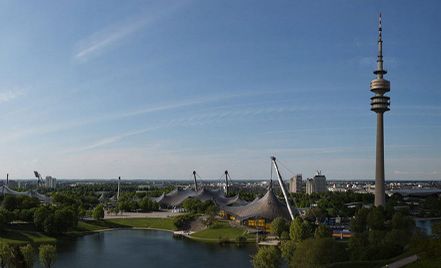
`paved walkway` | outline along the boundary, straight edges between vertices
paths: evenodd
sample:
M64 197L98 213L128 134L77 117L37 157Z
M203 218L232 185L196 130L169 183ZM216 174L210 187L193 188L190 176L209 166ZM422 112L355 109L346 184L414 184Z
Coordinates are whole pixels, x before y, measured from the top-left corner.
M267 241L262 241L257 244L260 245L273 246L277 246L281 243L280 242L279 240L269 240Z
M390 268L398 268L403 267L418 260L418 256L417 255L413 255L408 257L407 257L394 262L385 266L385 267Z
M104 219L125 218L167 218L173 216L177 216L183 214L183 213L167 211L157 211L155 212L151 212L145 213L139 212L128 212L120 213L116 215L113 213L105 213Z

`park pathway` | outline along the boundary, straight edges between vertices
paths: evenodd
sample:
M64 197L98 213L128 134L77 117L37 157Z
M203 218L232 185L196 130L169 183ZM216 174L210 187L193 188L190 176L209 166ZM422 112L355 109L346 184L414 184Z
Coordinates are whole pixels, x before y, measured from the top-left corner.
M396 261L392 263L385 266L385 267L390 268L398 268L403 267L418 260L418 256L417 255L413 255Z

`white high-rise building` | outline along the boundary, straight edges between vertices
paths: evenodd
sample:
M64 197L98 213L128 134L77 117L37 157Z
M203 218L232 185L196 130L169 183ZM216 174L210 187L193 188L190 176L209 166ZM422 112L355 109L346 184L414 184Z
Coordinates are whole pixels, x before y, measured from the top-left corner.
M56 189L57 184L56 180L57 179L51 176L46 176L45 180L45 184L46 188Z
M296 174L298 175L294 176L290 179L289 192L293 193L302 192L302 174Z
M315 193L326 192L328 191L326 182L326 178L324 175L323 176L319 170L316 175L311 179L312 178L307 179L306 184L306 193L308 194Z

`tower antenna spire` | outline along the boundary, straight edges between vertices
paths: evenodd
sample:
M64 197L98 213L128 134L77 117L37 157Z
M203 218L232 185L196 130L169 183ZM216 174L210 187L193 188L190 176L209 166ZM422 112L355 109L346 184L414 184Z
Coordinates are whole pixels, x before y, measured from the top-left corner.
M377 66L377 70L373 73L376 74L378 79L382 79L384 74L388 73L387 72L383 67L383 54L382 47L383 43L382 36L382 15L380 11L379 15L378 24L378 47Z

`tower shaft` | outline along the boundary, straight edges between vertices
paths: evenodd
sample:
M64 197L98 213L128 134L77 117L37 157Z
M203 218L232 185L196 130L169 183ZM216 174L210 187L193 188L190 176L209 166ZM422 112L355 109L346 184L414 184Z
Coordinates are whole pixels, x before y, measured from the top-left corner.
M376 161L375 184L375 199L374 206L385 206L385 180L384 157L384 142L383 119L383 113L377 113L377 122L376 145Z

